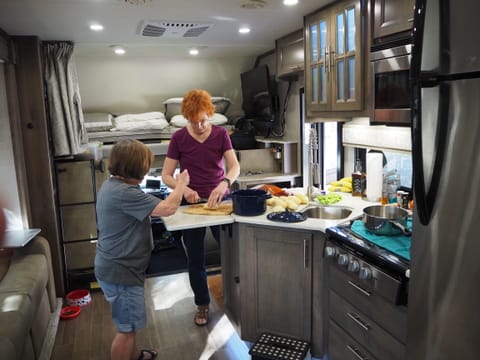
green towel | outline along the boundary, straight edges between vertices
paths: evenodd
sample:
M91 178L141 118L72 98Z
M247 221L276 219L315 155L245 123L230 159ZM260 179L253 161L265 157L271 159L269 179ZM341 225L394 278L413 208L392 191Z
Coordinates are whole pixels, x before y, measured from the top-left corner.
M402 234L389 236L385 235L379 235L369 232L362 220L355 220L352 225L351 228L352 231L357 234L380 247L381 247L409 261L410 261L410 257L411 237ZM408 229L411 229L412 223L410 219L406 223Z

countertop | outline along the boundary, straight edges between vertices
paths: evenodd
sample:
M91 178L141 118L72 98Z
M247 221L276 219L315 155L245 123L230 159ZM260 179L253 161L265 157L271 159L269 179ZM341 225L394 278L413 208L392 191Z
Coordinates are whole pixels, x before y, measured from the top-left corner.
M303 222L293 223L289 223L277 222L267 219L267 215L273 210L269 206L264 214L256 216L240 216L232 213L231 215L194 215L183 213L183 206L179 208L175 214L171 216L162 218L162 219L167 230L172 231L205 226L228 224L236 222L255 225L282 227L293 229L311 230L324 232L326 228L333 226L359 216L363 214L363 209L368 206L373 205L378 205L379 203L370 202L357 197L353 197L347 193L339 193L343 196L341 201L331 206L344 206L352 209L352 212L348 218L337 220L330 220L309 218ZM301 205L300 211L308 205ZM312 201L310 204L319 204Z

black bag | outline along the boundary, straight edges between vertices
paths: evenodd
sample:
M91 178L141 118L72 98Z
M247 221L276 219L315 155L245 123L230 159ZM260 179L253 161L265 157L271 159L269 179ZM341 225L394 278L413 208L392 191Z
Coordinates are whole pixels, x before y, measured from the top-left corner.
M256 145L256 142L254 132L250 130L242 130L236 129L230 136L232 144L234 149L237 150L255 149Z
M233 146L235 150L240 150L253 149L256 147L255 134L255 129L251 123L252 119L240 118L236 123L234 132L230 136Z

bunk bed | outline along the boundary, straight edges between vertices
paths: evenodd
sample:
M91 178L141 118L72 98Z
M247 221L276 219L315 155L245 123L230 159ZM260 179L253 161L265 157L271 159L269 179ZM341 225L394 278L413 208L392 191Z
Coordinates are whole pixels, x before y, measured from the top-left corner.
M155 111L138 113L115 114L108 112L84 112L84 124L90 144L101 144L104 151L104 157L113 144L122 139L131 138L139 140L143 142L152 149L155 155L159 155L163 154L170 139L173 133L186 125L187 121L181 114L181 97L167 99L164 103L165 112ZM233 130L234 126L229 120L225 114L231 103L230 99L223 97L212 97L212 101L216 108L216 112L209 120L212 124L222 126L229 131Z

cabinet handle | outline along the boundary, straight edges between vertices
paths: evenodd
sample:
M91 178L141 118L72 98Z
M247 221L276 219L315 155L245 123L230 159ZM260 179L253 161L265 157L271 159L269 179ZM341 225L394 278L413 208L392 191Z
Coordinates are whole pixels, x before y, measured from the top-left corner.
M353 313L347 312L347 316L351 319L362 328L366 331L369 331L369 326L367 322L362 321L359 315Z
M309 264L308 257L308 240L306 239L303 240L304 248L304 269L307 269L308 267L308 262Z
M348 281L349 286L350 285L357 290L368 297L372 294L371 293L365 290L351 281Z
M410 18L406 21L409 22L413 22L414 20L413 16L412 18Z
M346 345L347 349L355 355L358 359L363 360L368 360L368 358L363 356L362 355L356 348L350 345Z
M325 46L324 51L324 73L327 73L328 69L327 60L328 51L327 48L329 47Z
M328 73L332 72L331 71L331 55L330 46L328 46Z

